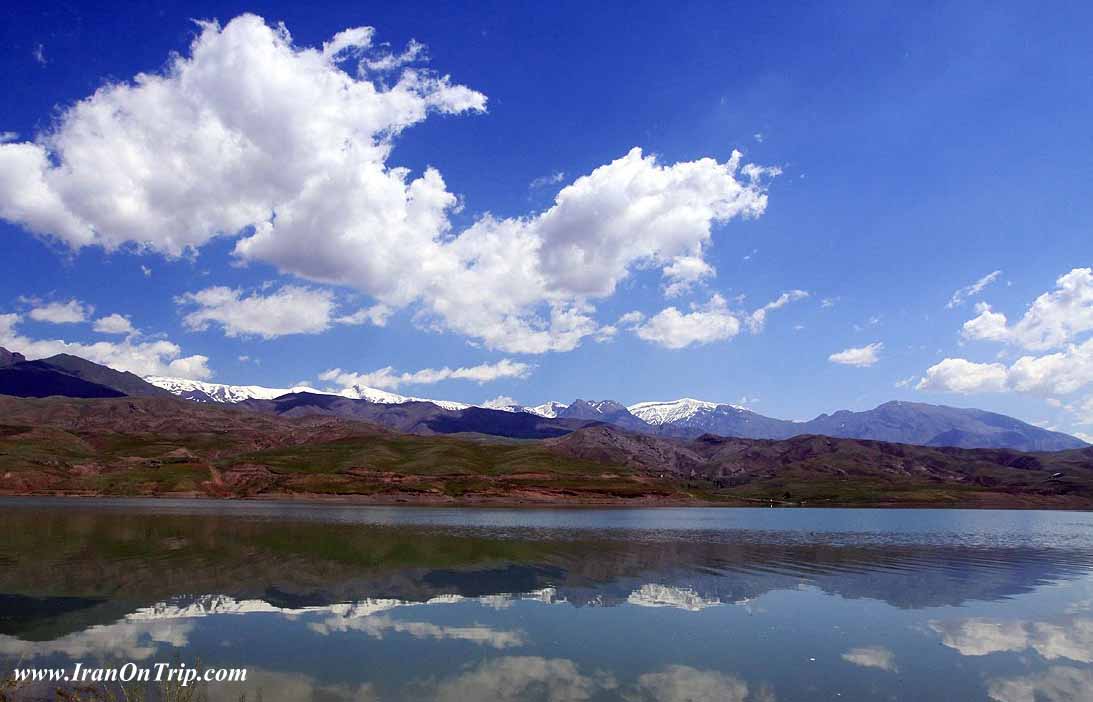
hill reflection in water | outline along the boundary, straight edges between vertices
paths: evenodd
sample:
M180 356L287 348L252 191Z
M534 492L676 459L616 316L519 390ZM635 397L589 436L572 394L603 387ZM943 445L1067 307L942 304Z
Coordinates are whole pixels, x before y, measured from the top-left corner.
M891 691L935 688L942 699L988 697L1006 702L1039 699L1027 691L1051 689L1059 700L1086 689L1093 659L1093 518L1083 514L1043 515L1032 525L1028 513L997 513L994 528L983 528L982 515L951 514L948 528L840 529L818 510L814 530L796 514L792 528L772 529L769 517L754 517L762 528L741 528L739 511L726 512L724 529L704 516L690 529L666 514L667 528L619 528L616 514L601 527L557 528L479 519L469 510L461 524L427 522L301 518L297 511L237 514L229 507L164 512L46 502L6 510L0 549L0 661L40 664L98 660L154 661L180 657L244 665L254 670L268 700L288 691L317 699L475 698L475 694L509 699L793 699L805 694ZM238 698L222 689L209 697Z

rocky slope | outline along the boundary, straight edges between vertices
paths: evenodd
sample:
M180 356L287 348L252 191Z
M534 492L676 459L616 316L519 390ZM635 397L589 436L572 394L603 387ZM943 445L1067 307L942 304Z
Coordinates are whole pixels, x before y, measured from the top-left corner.
M307 411L298 416L164 398L43 399L0 397L0 494L78 494L254 497L327 495L377 502L475 503L624 504L664 503L906 505L1093 508L1093 448L1055 452L1024 453L1012 450L940 448L804 435L785 440L738 439L708 435L692 440L659 438L597 423L542 440L518 440L472 434L442 435L447 420L466 430L485 409L450 411L423 402L384 406L360 402L358 407L405 413L402 420L419 434L398 433L375 423ZM510 434L560 432L559 422L524 413L495 412L511 419ZM255 402L354 402L343 398L316 395Z
M802 434L785 440L744 439L705 435L693 440L665 439L628 433L607 426L590 427L548 442L554 451L571 458L582 458L709 483L739 498L829 501L848 504L889 500L911 504L971 500L987 495L1012 498L1015 505L1022 499L1050 498L1079 504L1093 498L1093 447L1063 451L1026 453L1008 449L972 449L932 447ZM1007 504L1006 498L995 504Z

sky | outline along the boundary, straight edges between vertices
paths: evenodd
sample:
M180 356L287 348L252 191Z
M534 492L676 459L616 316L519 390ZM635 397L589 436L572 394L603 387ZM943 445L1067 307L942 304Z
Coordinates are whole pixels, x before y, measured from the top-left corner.
M634 402L689 397L743 405L768 416L802 420L839 409L863 410L892 399L980 407L1093 439L1093 53L1087 48L1093 5L1061 2L1048 12L1027 3L863 3L550 4L142 3L49 6L15 1L0 11L0 242L0 345L37 357L65 351L137 373L276 387L366 385L409 395L479 403L502 397L526 405L579 398Z

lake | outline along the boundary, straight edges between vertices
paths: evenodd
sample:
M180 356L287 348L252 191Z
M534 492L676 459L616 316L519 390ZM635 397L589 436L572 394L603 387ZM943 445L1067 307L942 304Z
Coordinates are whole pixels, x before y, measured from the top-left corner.
M732 509L627 509L535 510L374 507L252 502L24 498L0 500L0 674L20 667L117 666L127 662L247 668L246 682L210 683L202 692L210 700L536 700L716 700L768 702L798 700L986 700L1027 702L1093 699L1093 514L1075 512L924 510Z

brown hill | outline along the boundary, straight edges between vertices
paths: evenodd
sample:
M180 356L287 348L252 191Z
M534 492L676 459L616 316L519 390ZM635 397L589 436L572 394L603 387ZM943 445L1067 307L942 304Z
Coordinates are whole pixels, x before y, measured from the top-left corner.
M1004 449L969 449L923 446L809 435L782 440L741 439L706 435L694 440L674 440L635 435L603 426L584 429L547 442L560 455L618 464L713 485L715 491L741 498L788 501L820 500L844 503L899 501L941 502L988 498L1004 504L1019 502L1023 498L1047 497L1073 503L1093 504L1093 448L1033 453Z
M312 413L294 417L169 398L43 399L0 397L0 493L225 496L338 496L372 501L644 504L648 503L797 504L1093 507L1093 448L1049 453L1024 453L1012 450L939 448L817 436L775 440L726 438L707 435L694 440L657 438L603 425L587 426L555 439L525 440L472 435L410 435L363 421Z

